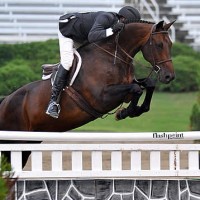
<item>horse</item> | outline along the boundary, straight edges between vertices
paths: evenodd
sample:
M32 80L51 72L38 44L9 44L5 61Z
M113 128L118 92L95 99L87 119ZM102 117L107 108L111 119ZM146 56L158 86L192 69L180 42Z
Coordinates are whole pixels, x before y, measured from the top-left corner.
M154 70L160 82L167 84L175 78L175 73L171 57L171 50L172 44L168 32L174 21L167 24L162 21L156 23L152 23L140 20L141 21L130 21L125 24L122 31L97 42L89 44L78 49L82 59L82 66L72 86L67 86L62 93L60 101L61 110L59 118L55 119L45 114L46 109L51 95L51 80L39 80L23 86L11 94L7 96L1 101L0 108L0 130L21 131L31 131L62 132L74 129L100 117L118 107L124 102L129 103L128 107L120 110L116 114L116 119L119 120L129 117L136 117L150 110L150 104L156 83L149 75L147 78L137 80L134 75L134 67L131 61L137 53L141 51L145 60L147 60L152 66L152 73ZM147 91L142 106L138 106L138 102L143 92L143 88ZM30 152L24 152L23 159L23 166L24 166ZM9 154L5 155L9 158Z

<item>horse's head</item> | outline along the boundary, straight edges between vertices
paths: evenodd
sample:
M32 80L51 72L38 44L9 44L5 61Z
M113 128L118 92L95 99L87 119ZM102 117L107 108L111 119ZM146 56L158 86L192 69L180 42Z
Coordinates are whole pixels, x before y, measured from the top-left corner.
M172 43L168 34L168 30L170 27L174 22L174 21L168 24L163 25L164 21L162 21L157 24L153 25L151 31L150 36L146 44L143 46L142 51L144 57L147 61L151 63L154 69L158 74L159 79L162 83L166 83L166 84L173 80L175 78L175 74L172 61L171 58L171 51Z

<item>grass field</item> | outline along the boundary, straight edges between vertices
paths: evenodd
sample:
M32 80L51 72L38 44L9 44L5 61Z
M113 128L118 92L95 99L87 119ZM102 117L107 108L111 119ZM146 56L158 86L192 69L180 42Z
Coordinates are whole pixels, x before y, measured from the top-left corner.
M111 115L104 119L98 119L83 126L75 130L82 131L101 131L124 132L140 132L163 131L189 131L190 118L192 107L196 101L197 93L155 93L152 102L150 111L137 118L128 118L124 120L120 121L115 121L115 115Z

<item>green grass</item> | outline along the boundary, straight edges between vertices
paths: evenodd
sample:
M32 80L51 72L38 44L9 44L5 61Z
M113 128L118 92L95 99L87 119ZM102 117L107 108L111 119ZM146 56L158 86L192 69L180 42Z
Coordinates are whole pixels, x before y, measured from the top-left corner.
M149 112L144 114L139 117L135 118L128 118L124 120L120 121L115 121L115 115L111 115L104 119L98 119L83 126L75 130L82 131L100 131L123 132L136 132L169 131L188 131L190 124L190 117L192 109L197 97L197 93L155 93L152 100L151 109Z

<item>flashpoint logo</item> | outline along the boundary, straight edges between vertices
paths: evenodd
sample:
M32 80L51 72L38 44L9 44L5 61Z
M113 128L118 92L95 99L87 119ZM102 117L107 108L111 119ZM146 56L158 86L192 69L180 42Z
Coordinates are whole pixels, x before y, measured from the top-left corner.
M184 139L184 137L183 133L153 133L153 138L158 139L170 139L168 140L173 139Z

